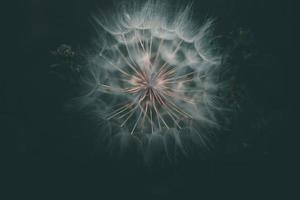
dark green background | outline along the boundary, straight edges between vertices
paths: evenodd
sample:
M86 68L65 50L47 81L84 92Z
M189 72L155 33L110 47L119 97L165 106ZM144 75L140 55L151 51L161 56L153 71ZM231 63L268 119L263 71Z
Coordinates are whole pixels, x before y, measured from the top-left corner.
M97 5L103 8L112 6L111 1L49 0L14 1L5 13L5 20L7 25L6 50L9 54L8 61L1 66L0 99L0 131L2 136L14 139L3 140L4 153L3 162L7 168L4 172L5 188L6 194L15 199L31 197L35 199L146 199L229 199L229 196L236 196L240 199L269 199L283 195L283 199L289 199L290 191L295 187L292 181L294 165L294 142L290 136L290 117L290 111L293 100L290 95L295 90L290 85L296 85L290 70L296 67L293 61L296 55L294 51L296 15L296 2L275 0L199 0L194 3L195 12L200 16L212 16L217 18L218 34L228 34L240 27L249 30L251 34L251 45L244 48L256 55L248 62L243 61L240 56L236 56L239 60L234 63L239 66L235 72L237 81L243 88L243 96L240 103L242 107L235 116L231 129L223 134L211 156L204 160L195 159L181 160L176 164L170 166L146 168L136 163L133 156L126 156L123 161L111 159L103 152L95 152L95 144L96 130L86 117L66 114L63 106L72 94L69 90L75 90L69 83L58 78L49 72L49 66L54 62L50 52L62 43L84 47L93 35L89 22L89 15Z

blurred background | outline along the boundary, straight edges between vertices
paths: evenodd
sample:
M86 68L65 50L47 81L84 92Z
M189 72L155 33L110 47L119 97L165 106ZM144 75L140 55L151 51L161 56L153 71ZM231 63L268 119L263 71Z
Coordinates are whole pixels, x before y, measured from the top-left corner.
M97 130L87 116L65 112L65 103L76 94L77 84L77 73L81 66L80 50L88 47L95 33L90 23L90 15L98 7L105 9L115 5L112 1L104 0L85 1L81 0L24 0L12 2L5 14L6 51L9 55L1 67L0 76L0 131L3 137L4 156L2 160L7 167L4 171L5 190L11 199L18 199L28 197L32 199L143 199L147 200L174 199L217 199L235 196L240 199L269 198L281 195L286 199L293 187L292 181L295 156L294 143L289 134L295 132L290 129L290 112L292 108L291 85L295 85L291 70L295 66L293 53L295 40L296 3L290 0L208 0L194 1L194 10L200 21L206 16L216 17L216 34L224 37L224 49L230 53L227 63L230 67L232 90L228 98L233 101L231 105L234 111L229 117L231 122L217 140L214 148L205 159L193 158L180 159L177 163L149 167L145 167L130 154L120 159L115 159L96 149ZM61 44L69 45L76 55L73 66L61 64L64 58L59 58L54 53ZM185 1L176 1L180 4Z

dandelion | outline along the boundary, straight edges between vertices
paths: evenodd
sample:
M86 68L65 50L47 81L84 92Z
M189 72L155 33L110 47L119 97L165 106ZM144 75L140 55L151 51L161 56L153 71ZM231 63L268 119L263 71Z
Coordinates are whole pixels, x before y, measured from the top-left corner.
M176 149L180 149L185 155L190 150L189 145L193 143L202 146L208 146L209 137L204 130L208 127L216 127L218 123L215 114L218 109L217 102L217 92L220 87L216 78L221 61L221 56L216 51L211 32L213 20L207 20L202 24L193 23L190 6L178 10L174 13L169 4L164 4L159 1L148 1L143 4L134 3L121 5L120 10L112 14L94 16L94 24L99 32L99 39L95 41L95 53L88 54L88 74L84 78L86 84L89 88L89 93L82 98L82 103L92 105L97 116L109 126L109 144L115 144L114 140L118 138L117 146L128 146L131 139L135 141L145 154L151 154L153 148L161 148L164 153L169 156Z

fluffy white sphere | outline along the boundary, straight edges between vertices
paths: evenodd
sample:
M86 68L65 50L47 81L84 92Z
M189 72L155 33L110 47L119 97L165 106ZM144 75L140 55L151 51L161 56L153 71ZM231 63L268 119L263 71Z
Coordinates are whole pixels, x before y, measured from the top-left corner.
M188 155L193 145L204 147L209 144L209 129L218 125L215 114L219 110L217 104L217 93L220 88L216 76L219 72L221 57L216 51L211 32L213 21L209 20L200 25L193 22L190 13L191 5L175 11L167 4L163 4L159 1L149 1L143 4L134 3L121 5L118 12L99 15L94 16L95 25L98 29L100 39L95 42L96 53L91 53L88 57L88 67L89 75L83 78L89 87L86 95L81 98L83 104L92 105L93 110L103 124L100 137L106 139L101 141L110 148L123 150L132 147L141 152L146 160L151 159L154 152L160 152L160 156L165 156L172 159L179 152Z

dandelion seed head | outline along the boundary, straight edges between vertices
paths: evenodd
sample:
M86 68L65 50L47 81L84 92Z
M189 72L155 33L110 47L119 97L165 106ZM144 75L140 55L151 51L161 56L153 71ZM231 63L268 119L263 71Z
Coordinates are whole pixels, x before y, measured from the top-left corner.
M189 150L188 145L184 141L188 138L199 145L206 146L209 142L208 135L203 131L207 127L217 127L215 113L218 109L217 100L217 92L219 88L216 77L220 64L221 56L215 52L211 31L213 20L208 20L200 26L191 19L191 5L175 11L172 10L168 4L164 4L159 1L148 1L143 4L123 4L118 12L102 16L94 15L95 25L103 35L100 40L96 40L98 50L96 54L91 54L88 58L89 77L85 77L85 81L89 87L89 92L84 99L93 99L89 102L97 107L95 113L108 124L121 127L116 132L111 131L109 135L113 135L139 138L140 143L148 148L142 152L149 152L153 143L153 138L160 138L165 154L170 156L170 149L180 149L184 154ZM95 105L101 100L101 107Z

